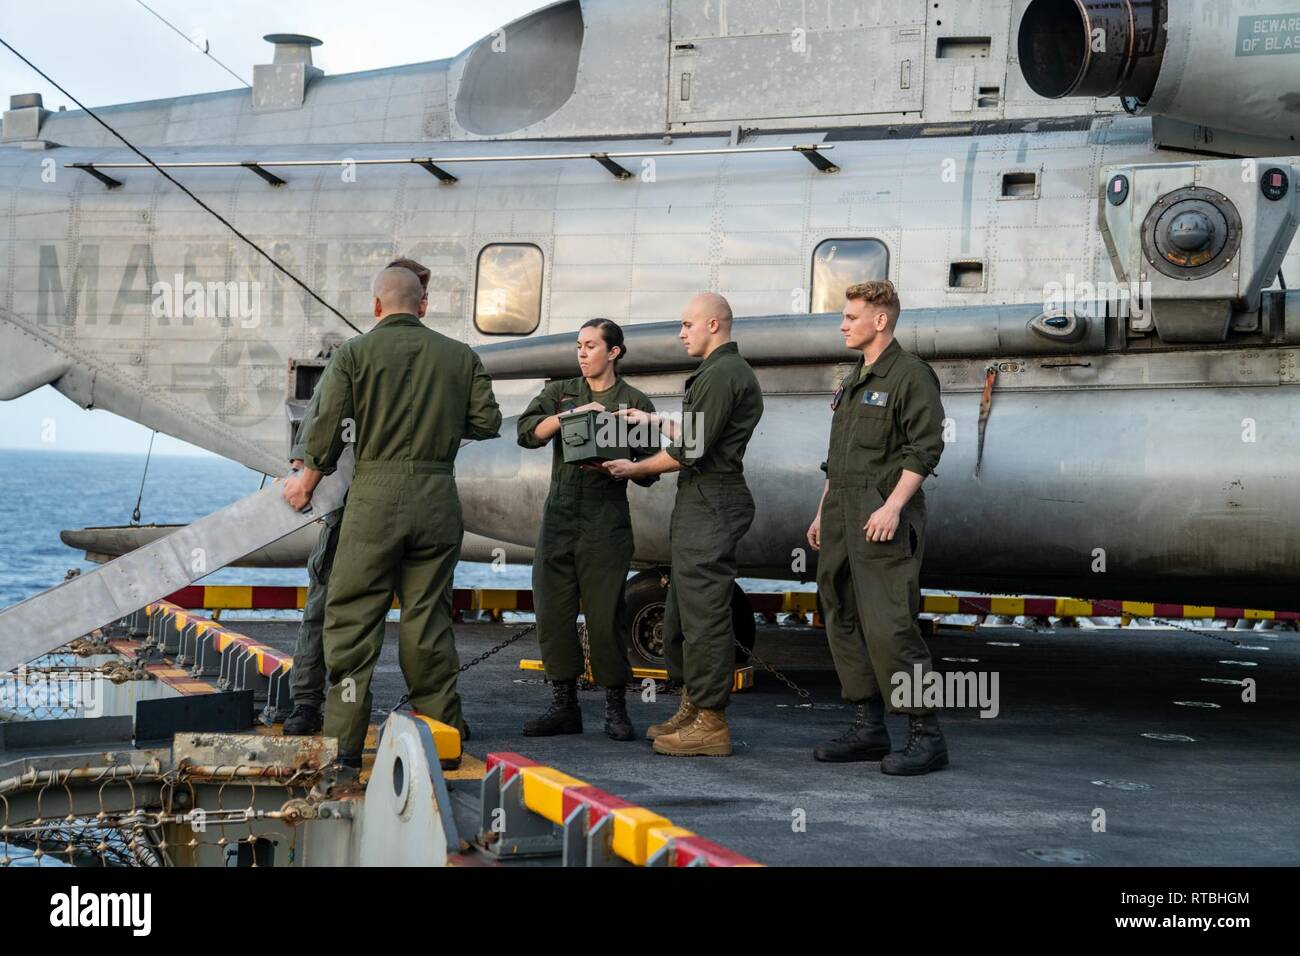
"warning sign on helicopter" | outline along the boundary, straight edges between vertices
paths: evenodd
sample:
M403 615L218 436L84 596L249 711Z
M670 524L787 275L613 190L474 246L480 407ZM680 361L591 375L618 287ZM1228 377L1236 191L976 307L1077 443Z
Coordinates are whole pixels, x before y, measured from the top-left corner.
M1236 55L1241 56L1300 53L1300 15L1256 15L1240 17L1239 22Z

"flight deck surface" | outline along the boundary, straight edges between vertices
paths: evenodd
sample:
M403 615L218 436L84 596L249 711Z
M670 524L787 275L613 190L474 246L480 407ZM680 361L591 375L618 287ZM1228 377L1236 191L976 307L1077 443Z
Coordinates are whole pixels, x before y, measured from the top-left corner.
M816 706L808 710L788 687L758 666L756 686L733 696L728 715L736 751L732 758L677 758L654 755L647 741L616 743L602 734L603 695L597 690L581 692L585 734L527 739L518 732L523 722L544 710L551 694L538 673L519 670L519 659L541 657L532 634L461 675L461 692L472 735L465 752L480 760L489 752L516 751L653 810L757 862L773 865L1300 865L1300 820L1294 812L1300 774L1293 733L1300 720L1300 636L1290 631L1210 631L1200 635L1178 630L981 627L974 631L943 628L930 641L937 669L998 674L999 714L981 719L976 708L943 713L951 767L919 778L883 776L876 763L822 764L811 759L814 744L845 729L853 713L843 702L822 631L804 627L760 626L756 652L809 692ZM396 624L391 624L374 682L377 723L405 689L397 663ZM462 663L489 649L524 624L457 624ZM283 622L241 621L232 628L291 653L297 626ZM660 694L653 704L629 692L629 711L639 732L674 711L678 697ZM896 748L906 738L905 718L888 718ZM1242 701L1247 677L1255 681L1256 703Z

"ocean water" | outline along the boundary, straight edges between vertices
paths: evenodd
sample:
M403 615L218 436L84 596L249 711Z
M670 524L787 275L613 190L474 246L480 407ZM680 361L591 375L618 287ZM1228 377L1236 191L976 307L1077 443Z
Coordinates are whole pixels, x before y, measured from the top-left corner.
M70 569L88 570L97 566L61 542L58 532L92 525L129 525L144 474L146 455L0 449L0 608L11 605L60 583ZM154 456L149 462L141 505L141 524L189 523L258 490L263 476L239 464L213 456ZM530 568L461 562L454 579L456 587L530 588ZM226 568L203 579L210 584L307 586L306 570ZM741 579L741 586L752 592L814 589L812 584Z
M60 541L59 531L97 525L128 525L145 470L145 454L108 454L0 449L0 607L8 606L60 583L69 569L89 570L96 566ZM141 506L141 523L189 523L258 490L263 476L239 464L212 456L154 456L149 464ZM218 584L306 586L306 570L226 568L209 575L203 583ZM457 568L456 587L529 587L528 567L492 570L491 566L465 562Z

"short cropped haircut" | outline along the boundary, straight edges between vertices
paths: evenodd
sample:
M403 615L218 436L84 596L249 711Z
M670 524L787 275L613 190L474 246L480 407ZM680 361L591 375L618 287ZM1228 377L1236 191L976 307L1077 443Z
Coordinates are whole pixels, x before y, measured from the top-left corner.
M875 280L852 285L847 289L845 294L848 301L860 300L878 308L888 315L891 329L897 324L901 309L901 305L895 286L889 280Z
M407 269L415 274L419 280L423 291L427 294L428 286L431 274L429 269L413 259L407 258L399 258L389 263L387 268L391 268L395 267Z

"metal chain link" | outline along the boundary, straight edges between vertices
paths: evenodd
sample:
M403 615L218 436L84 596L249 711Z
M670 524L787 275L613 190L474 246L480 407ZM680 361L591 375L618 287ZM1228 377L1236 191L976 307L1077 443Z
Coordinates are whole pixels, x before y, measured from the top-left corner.
M514 634L458 668L458 674L464 672L503 650L536 629L537 625L534 623L518 631ZM394 712L401 708L410 701L410 694L403 694L389 712Z
M735 639L736 646L747 653L749 659L757 663L786 685L791 690L804 701L809 709L814 709L816 705L808 691L799 685L768 662L759 656L751 649L746 648L739 640Z
M1122 616L1127 616L1143 620L1148 620L1158 624L1172 627L1189 633L1214 639L1237 647L1241 647L1241 641L1208 631L1179 623L1169 619L1128 614L1120 608L1115 608L1110 602L1102 601L1093 601L1094 605L1100 605L1104 607L1110 607Z
M531 632L536 630L537 625L534 623L520 630L510 637L494 646L487 651L477 656L459 668L458 673L464 672L503 650Z

